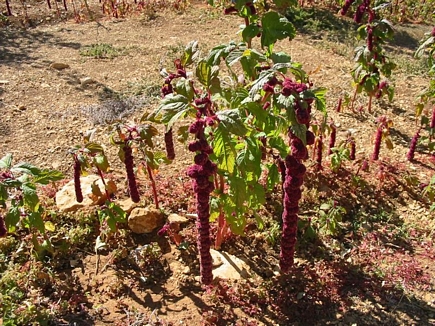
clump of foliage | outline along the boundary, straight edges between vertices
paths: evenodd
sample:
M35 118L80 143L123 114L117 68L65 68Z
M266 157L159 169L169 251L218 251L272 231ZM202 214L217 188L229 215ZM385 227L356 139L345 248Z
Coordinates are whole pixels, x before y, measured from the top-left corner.
M358 39L366 41L366 44L360 46L355 49L355 56L356 66L352 72L353 81L355 85L355 90L351 105L352 109L358 93L364 92L369 98L368 107L368 111L371 112L372 102L373 97L378 99L385 95L392 101L394 94L394 88L388 80L396 66L386 55L382 46L393 37L394 33L392 26L387 20L379 18L377 12L384 7L385 1L377 1L374 8L369 0L355 1L347 0L341 11L342 16L346 14L352 5L357 6L354 16L354 21L359 24L366 18L368 22L359 27L357 33Z
M36 253L41 254L52 249L51 242L46 232L47 223L44 220L45 211L41 203L37 193L37 185L46 185L55 181L61 180L64 176L59 172L54 170L40 169L28 163L18 163L13 166L13 159L12 154L6 154L0 161L0 205L5 213L0 216L0 236L4 236L8 233L16 232L18 227L28 230L32 235L32 242Z
M290 56L282 52L274 52L274 44L280 39L292 39L295 35L295 28L286 18L255 3L240 0L225 9L225 14L238 14L245 22L241 32L243 42L220 45L212 49L205 58L200 58L196 41L187 46L182 57L174 62L174 72L161 71L166 76L162 92L163 98L161 104L154 112L145 114L143 118L165 124L167 132L178 125L179 139L189 139L189 132L194 138L187 147L194 154L194 165L187 170L188 175L194 180L193 185L196 194L198 222L198 245L201 257L201 281L208 285L212 280L209 252L210 245L209 220L219 219L218 228L230 227L234 233L243 234L248 216L255 216L261 228L262 221L256 212L265 201L265 191L274 189L275 185L281 182L284 190L283 204L284 208L281 248L281 271L287 273L292 265L296 239L298 204L302 193L301 188L306 168L301 162L309 157L306 145L314 145L315 135L309 130L312 106L324 110L324 90L313 88L300 64L291 61ZM268 171L266 188L259 183L264 168ZM252 39L259 37L263 52L252 47ZM268 153L278 164L267 162ZM185 118L194 120L188 125L182 125ZM218 229L218 236L226 233ZM288 136L288 142L283 141L283 136Z

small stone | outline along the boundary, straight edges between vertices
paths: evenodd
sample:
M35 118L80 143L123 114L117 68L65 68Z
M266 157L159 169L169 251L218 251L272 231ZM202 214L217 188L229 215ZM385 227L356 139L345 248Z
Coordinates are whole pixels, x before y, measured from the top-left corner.
M85 78L80 79L80 82L81 86L86 86L93 83L96 83L96 81L89 77L85 77Z
M145 208L141 207L137 207L132 210L128 219L128 226L134 233L139 234L149 233L153 232L157 228L163 226L164 222L164 217L161 211L152 206L149 206Z
M177 224L181 224L186 223L189 221L186 217L176 214L170 214L168 217L168 221L171 225L173 223Z
M62 70L71 67L68 64L57 62L50 64L50 68L58 70Z

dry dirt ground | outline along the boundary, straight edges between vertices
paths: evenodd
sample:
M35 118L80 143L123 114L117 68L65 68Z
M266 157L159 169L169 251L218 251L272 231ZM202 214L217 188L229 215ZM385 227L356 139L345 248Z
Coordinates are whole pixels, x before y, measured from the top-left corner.
M332 198L346 208L345 224L360 227L340 239L324 236L314 241L301 240L294 272L288 278L274 274L279 247L270 242L272 230L258 231L253 224L245 237L232 237L222 249L246 259L254 272L254 278L233 283L221 281L205 293L197 281L198 267L194 245L183 251L157 236L124 236L126 249L156 241L161 245L163 256L147 266L133 268L124 258L115 259L111 250L101 256L99 274L95 275L96 256L92 254L95 236L90 244L70 253L65 265L40 276L50 290L39 294L40 288L28 286L29 297L37 298L42 306L51 307L56 325L364 325L435 325L434 213L429 211L430 203L422 199L419 184L428 182L433 175L434 165L426 146L420 146L414 164L406 160L408 145L417 128L414 109L415 97L428 83L428 78L418 72L419 62L412 59L412 52L428 27L409 26L398 34L405 40L389 47L397 58L400 68L394 78L396 93L393 104L376 101L373 114L345 110L341 113L333 112L339 98L351 92L352 49L342 40L325 39L324 35L300 35L294 40L280 42L276 47L288 52L310 72L313 84L328 88L327 102L331 117L339 127L337 139L344 139L351 129L357 142L357 163L347 163L339 174L331 173L326 158L323 174L309 173L303 206L315 222L318 203ZM238 39L239 20L197 3L192 4L185 13L157 12L151 19L138 15L124 19L101 18L98 22L76 23L73 18L60 20L41 3L31 3L28 7L29 17L33 12L34 28L23 29L18 26L29 24L16 18L14 25L0 29L0 156L12 153L16 162L26 161L40 167L57 169L72 177L72 160L67 150L82 142L82 135L89 129L96 128L96 140L104 144L115 171L122 175L115 151L109 144L109 129L105 121L121 116L132 121L157 105L161 80L158 69L170 63L188 41L197 40L204 53L213 46ZM371 156L376 119L380 115L386 115L394 121L391 131L395 149L381 148L381 163L370 162L370 171L357 174L365 185L364 189L351 184L362 160ZM193 211L192 202L187 200L188 194L175 187L184 203L180 204L167 189L172 174L184 178L183 169L190 159L181 144L176 151L183 159L162 169L159 190L166 191L166 210L183 209L182 213ZM82 55L85 47L98 43L111 44L120 51L112 58L95 58ZM269 206L264 209L265 217L277 220L278 211L271 196ZM68 64L68 68L59 70L50 67L54 63ZM129 103L120 109L119 98L130 98ZM69 306L61 309L54 304L66 301ZM28 269L46 271L42 264ZM357 107L365 106L365 99L360 97ZM192 220L186 231L187 237L194 224ZM15 4L13 10L19 13L20 7Z

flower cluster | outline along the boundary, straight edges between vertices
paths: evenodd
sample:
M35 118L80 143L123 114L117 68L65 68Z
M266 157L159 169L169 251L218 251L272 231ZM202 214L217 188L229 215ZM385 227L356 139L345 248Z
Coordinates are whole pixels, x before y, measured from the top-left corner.
M285 160L285 180L283 184L284 197L283 225L281 242L280 265L281 271L286 274L294 263L294 254L297 235L297 226L299 207L299 201L302 195L302 190L301 190L306 170L305 166L294 155L288 154ZM289 133L290 141L291 143L300 141L299 139L291 133Z
M164 140L167 154L167 158L170 160L174 160L175 158L175 153L173 139L173 132L171 127L164 135Z
M187 76L186 72L182 64L180 59L175 59L174 64L176 69L176 73L170 73L165 79L163 87L161 88L161 92L163 97L169 94L173 93L173 87L171 83L173 79L182 77L186 78Z
M411 141L409 150L407 154L407 158L409 161L413 161L415 153L419 138L420 138L420 128L413 137Z
M308 129L310 125L311 115L311 105L314 99L310 97L306 98L303 93L308 90L309 84L295 82L286 77L282 83L272 78L263 88L267 93L272 87L275 91L275 85L281 84L281 94L287 97L292 95L295 99L291 109L295 109L296 122L307 127L305 138L306 144L290 130L288 132L290 151L280 168L284 178L283 187L284 196L283 225L281 241L280 266L282 272L287 273L293 264L295 247L297 235L297 226L299 206L299 200L301 199L303 182L306 169L304 165L301 161L308 158L308 151L306 145L313 145L315 142L315 135ZM285 167L285 173L282 171Z
M134 171L134 164L133 160L132 149L130 145L126 139L122 148L124 153L124 162L126 170L130 196L133 202L138 203L140 200L140 198L136 182Z
M80 180L81 170L81 166L80 162L77 157L78 156L75 156L74 169L74 184L76 199L77 202L80 203L82 202L84 198L83 197Z
M7 233L7 231L3 215L0 215L0 237L5 237Z
M189 151L196 153L194 160L194 165L190 166L187 171L187 175L193 179L193 187L196 197L198 222L197 220L198 238L198 248L200 255L200 266L201 282L204 284L209 284L213 281L212 268L212 260L210 252L211 241L210 236L210 226L209 222L210 214L210 194L214 189L214 184L211 180L214 175L217 171L217 167L215 163L211 162L209 156L213 151L211 147L206 140L204 131L207 125L212 125L217 122L217 118L212 112L212 104L208 96L194 100L197 107L197 119L189 126L189 132L195 135L195 141L191 142L188 146Z

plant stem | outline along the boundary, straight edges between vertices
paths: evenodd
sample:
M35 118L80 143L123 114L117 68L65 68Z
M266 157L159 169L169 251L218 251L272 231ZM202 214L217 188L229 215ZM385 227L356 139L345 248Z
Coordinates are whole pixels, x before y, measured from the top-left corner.
M368 110L369 113L372 113L371 109L372 103L372 97L374 96L370 95L369 97Z
M157 209L159 209L159 202L157 193L156 186L152 171L148 164L146 164L146 166L149 178L150 178L152 186L154 200L156 208Z
M7 14L8 16L12 16L12 12L10 7L9 0L6 0Z
M97 167L97 171L104 186L106 198L106 201L107 199L110 203L111 201L110 195L107 188L107 185L104 178L102 171Z

